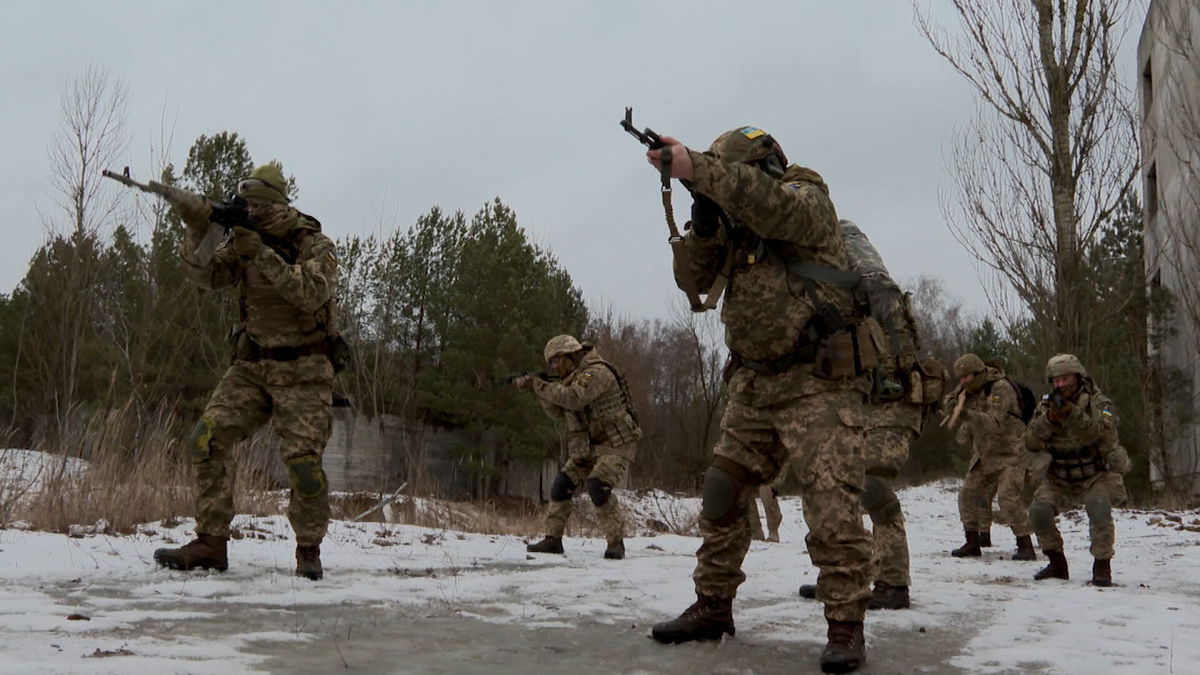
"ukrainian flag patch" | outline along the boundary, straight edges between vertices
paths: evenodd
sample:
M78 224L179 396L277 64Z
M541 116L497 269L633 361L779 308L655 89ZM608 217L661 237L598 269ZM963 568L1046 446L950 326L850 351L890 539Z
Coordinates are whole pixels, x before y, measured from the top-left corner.
M754 127L743 127L740 131L745 137L752 140L760 137L766 135L765 132L758 128Z
M1102 416L1109 417L1113 417L1114 415L1113 411L1109 409L1103 409L1101 412Z

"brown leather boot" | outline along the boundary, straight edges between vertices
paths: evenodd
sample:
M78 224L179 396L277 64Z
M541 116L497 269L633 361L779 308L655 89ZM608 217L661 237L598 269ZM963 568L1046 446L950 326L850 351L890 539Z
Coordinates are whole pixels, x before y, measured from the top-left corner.
M896 610L910 608L910 602L909 588L905 586L895 586L876 580L872 593L872 597L867 608L872 610L883 609L889 609Z
M323 576L323 569L320 557L320 545L308 545L310 546L297 545L296 550L296 567L295 574L313 580L320 580Z
M865 645L862 622L848 622L828 620L827 643L821 655L820 665L823 673L844 673L856 670L865 662Z
M732 613L732 600L697 594L697 600L678 617L673 620L656 624L652 629L652 637L659 642L674 644L696 640L720 640L724 634L735 635L735 629Z
M1069 579L1069 568L1064 554L1060 551L1043 551L1049 560L1049 564L1037 573L1035 574L1034 579L1039 580L1054 578L1063 579Z
M154 560L160 565L174 570L210 569L224 571L228 568L227 549L228 538L198 533L196 539L178 548L159 548L153 554Z
M527 545L527 552L540 553L544 553L563 554L562 537L558 536L547 535L540 541Z
M1093 576L1090 585L1102 587L1108 587L1113 585L1110 560L1094 559L1093 566Z
M990 534L990 528L979 531L979 543L980 547L992 547L993 545L992 540Z
M968 530L965 533L965 541L964 545L950 552L953 557L978 557L982 554L980 546L980 532Z
M1016 538L1017 549L1011 559L1018 561L1036 561L1037 557L1035 549L1030 535L1021 536Z

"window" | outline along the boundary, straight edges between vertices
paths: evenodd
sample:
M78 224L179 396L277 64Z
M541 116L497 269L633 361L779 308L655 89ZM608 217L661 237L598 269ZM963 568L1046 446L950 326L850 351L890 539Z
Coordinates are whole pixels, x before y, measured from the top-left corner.
M1157 215L1158 207L1158 196L1157 167L1156 163L1151 163L1150 167L1146 174L1144 189L1145 219L1151 219Z

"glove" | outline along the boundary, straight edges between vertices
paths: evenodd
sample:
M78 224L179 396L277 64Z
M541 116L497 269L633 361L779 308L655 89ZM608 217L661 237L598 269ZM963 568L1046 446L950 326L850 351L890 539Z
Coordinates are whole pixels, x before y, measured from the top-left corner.
M190 230L201 236L207 232L208 220L213 211L208 200L199 195L189 192L173 205L176 212Z
M706 238L714 236L720 227L727 223L727 216L719 205L710 198L698 192L694 192L691 210L691 230L696 236Z
M233 238L230 243L230 245L242 259L251 259L257 256L262 248L263 244L261 239L257 232L241 227L232 227Z

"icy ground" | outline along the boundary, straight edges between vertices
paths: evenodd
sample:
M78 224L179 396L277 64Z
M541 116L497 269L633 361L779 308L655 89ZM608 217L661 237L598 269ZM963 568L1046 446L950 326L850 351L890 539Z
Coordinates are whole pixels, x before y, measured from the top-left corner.
M628 540L625 561L603 561L601 540L568 537L566 556L525 554L523 539L373 523L333 522L323 550L327 578L317 583L293 577L293 547L285 518L240 516L235 523L245 537L231 542L228 573L182 573L157 568L150 557L155 548L189 540L192 524L147 524L136 536L72 536L0 529L0 672L110 673L364 672L371 673L745 673L814 672L825 629L820 607L795 595L798 584L816 580L802 541L805 531L797 499L783 498L782 543L754 542L745 567L749 576L735 604L736 636L717 643L660 646L647 638L651 624L674 617L693 600L690 576L698 538L642 533ZM960 672L1143 673L1200 673L1200 512L1117 511L1116 588L1091 588L1086 522L1074 511L1061 519L1073 579L1033 583L1031 576L1043 563L1008 561L1014 543L1010 532L993 527L995 546L981 559L954 559L947 552L961 542L953 481L904 490L901 495L909 525L914 583L911 610L873 612L867 617L868 662L862 673ZM659 506L642 501L634 510L650 514ZM696 500L683 500L679 508L696 510Z

